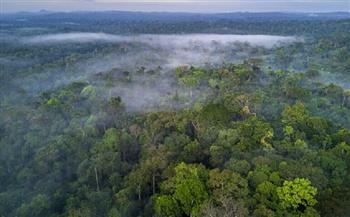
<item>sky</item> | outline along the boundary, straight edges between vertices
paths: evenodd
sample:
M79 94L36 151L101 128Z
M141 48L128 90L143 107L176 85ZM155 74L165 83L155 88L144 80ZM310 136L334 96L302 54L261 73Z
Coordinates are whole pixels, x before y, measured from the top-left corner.
M22 11L37 11L41 10L62 11L77 11L81 10L88 11L118 10L123 11L145 11L149 12L154 11L177 12L196 12L207 13L230 12L236 12L240 11L249 12L269 12L273 11L286 12L320 12L343 11L350 12L350 0L0 0L0 13L8 13Z

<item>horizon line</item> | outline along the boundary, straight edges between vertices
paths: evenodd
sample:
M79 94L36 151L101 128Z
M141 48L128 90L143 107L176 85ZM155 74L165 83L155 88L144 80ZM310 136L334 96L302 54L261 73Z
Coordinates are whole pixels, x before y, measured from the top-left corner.
M66 10L62 10L54 11L56 10L38 9L40 10L32 11L28 11L24 10L20 11L13 11L7 12L3 11L0 13L5 14L11 14L28 13L32 13L32 14L36 13L40 14L41 13L77 13L88 12L92 13L115 12L119 12L140 13L165 13L174 14L178 13L189 14L226 14L239 13L264 14L271 13L292 14L313 14L311 13L318 14L342 13L345 13L350 14L350 11L347 10L343 11L338 10L334 11L277 11L273 10L269 11L233 11L211 12L199 12L177 11L153 11L131 10L74 10L70 11Z

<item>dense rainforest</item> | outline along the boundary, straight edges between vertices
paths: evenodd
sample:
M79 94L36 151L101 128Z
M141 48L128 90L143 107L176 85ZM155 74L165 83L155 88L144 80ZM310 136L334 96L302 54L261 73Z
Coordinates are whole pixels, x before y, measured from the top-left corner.
M1 17L0 46L0 217L249 217L345 217L350 215L350 20L349 14L290 14L270 13L252 14L248 13L203 15L184 14L107 12L93 13L44 13L10 14ZM274 37L259 43L242 39L226 42L215 34L227 34L255 35L260 39L268 35L293 36L295 39L266 46ZM188 34L190 38L197 37L194 41L182 39ZM173 34L170 39L162 34ZM168 43L176 46L164 48Z

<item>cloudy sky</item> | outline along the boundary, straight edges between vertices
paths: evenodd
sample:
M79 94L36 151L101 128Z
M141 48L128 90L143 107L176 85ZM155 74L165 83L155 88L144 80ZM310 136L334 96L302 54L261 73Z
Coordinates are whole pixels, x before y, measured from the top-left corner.
M42 9L58 11L96 10L116 10L139 11L164 11L201 12L208 12L212 13L221 12L234 12L238 11L261 12L273 11L292 12L318 12L341 11L345 11L350 12L350 0L0 0L0 12L37 11Z

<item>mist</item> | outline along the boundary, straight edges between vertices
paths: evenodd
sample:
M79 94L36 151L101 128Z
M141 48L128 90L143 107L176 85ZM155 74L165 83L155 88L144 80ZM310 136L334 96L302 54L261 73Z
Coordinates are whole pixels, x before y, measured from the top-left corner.
M26 37L21 40L25 43L34 44L63 43L79 43L102 42L116 43L125 42L139 42L148 44L154 46L181 48L190 48L194 46L209 46L214 43L228 44L237 42L248 43L254 46L263 46L269 48L282 43L290 43L299 40L295 37L289 36L259 35L231 35L209 34L199 34L159 35L145 34L128 36L103 33L65 33L41 35Z
M96 75L102 76L113 71L113 76L117 76L127 71L132 75L132 82L124 83L116 80L112 86L108 87L100 83L95 84L99 89L102 97L120 96L129 110L136 111L155 108L165 103L164 98L168 98L176 92L185 97L187 102L191 101L183 88L177 87L174 76L174 68L184 65L201 67L207 65L215 66L228 62L239 62L245 59L262 55L249 53L256 48L270 49L303 40L300 38L289 36L259 35L236 35L202 34L156 35L149 34L133 35L117 35L102 33L64 33L29 36L16 38L24 46L67 46L77 44L89 46L90 43L101 43L107 47L112 46L120 46L121 50L108 51L102 55L97 54L89 58L75 62L69 69L63 68L56 68L54 73L50 71L43 71L38 74L22 77L16 80L16 85L22 88L33 95L60 87L75 81L86 81L96 82ZM149 71L157 71L161 74L154 81L152 76L141 76L134 73L142 67ZM176 105L180 107L185 105Z

